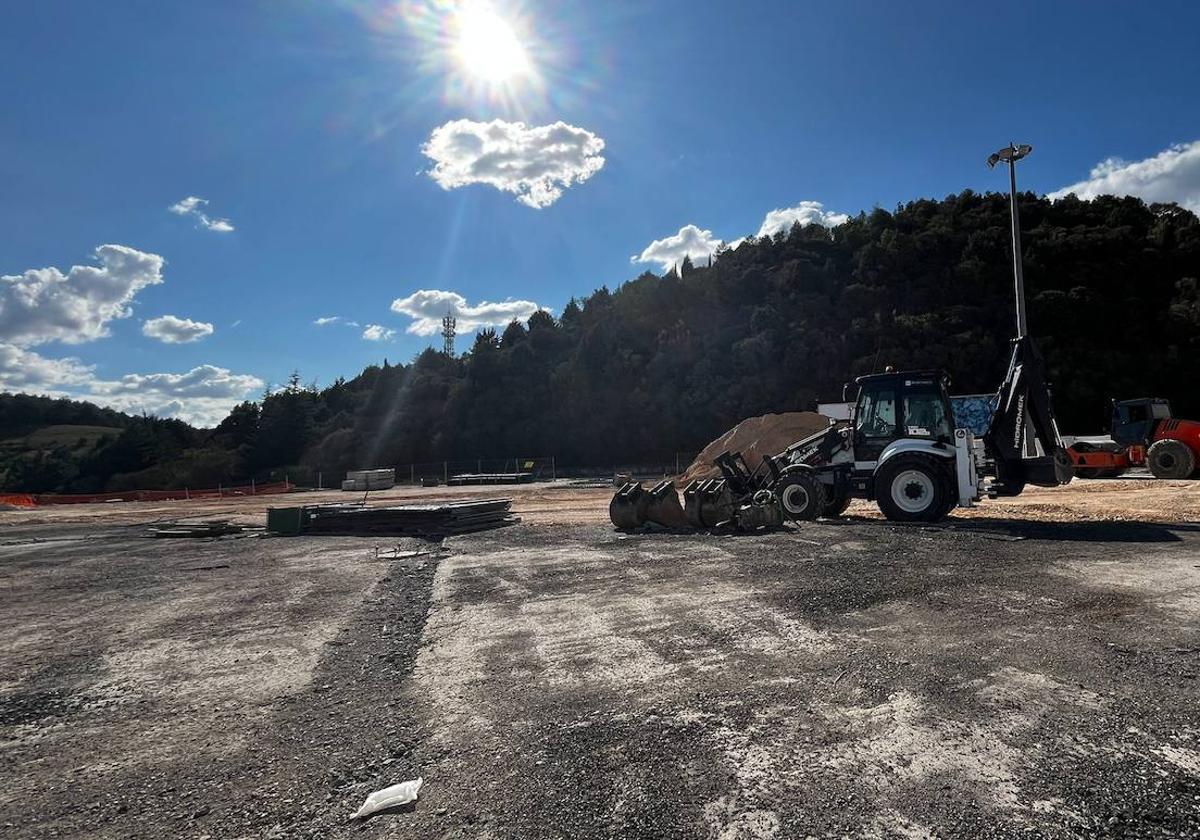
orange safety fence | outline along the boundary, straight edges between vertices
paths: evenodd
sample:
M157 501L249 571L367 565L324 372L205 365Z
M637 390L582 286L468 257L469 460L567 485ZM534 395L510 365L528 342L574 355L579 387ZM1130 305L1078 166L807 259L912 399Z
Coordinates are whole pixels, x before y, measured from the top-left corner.
M35 503L34 497L28 494L0 494L0 505L9 505L17 507L33 507Z
M25 506L40 505L79 504L120 501L157 501L203 499L279 494L291 492L295 486L286 481L263 484L256 484L200 489L160 490L142 490L87 494L44 494L0 496L0 502L12 499L21 499L27 501L13 501L8 503Z

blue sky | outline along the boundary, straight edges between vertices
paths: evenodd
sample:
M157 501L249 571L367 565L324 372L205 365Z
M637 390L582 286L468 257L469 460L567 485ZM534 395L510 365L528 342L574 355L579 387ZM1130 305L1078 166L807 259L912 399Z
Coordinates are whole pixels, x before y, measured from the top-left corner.
M527 314L535 304L559 312L566 301L741 237L796 218L836 223L840 215L968 189L1004 189L1004 175L985 168L985 156L1011 139L1036 146L1019 173L1027 189L1126 192L1200 207L1200 116L1194 86L1200 75L1200 7L1193 3L1007 3L783 3L409 2L6 2L0 39L0 388L78 396L212 424L234 402L297 370L322 384L385 358L405 361L439 338L412 333L449 306L467 325Z

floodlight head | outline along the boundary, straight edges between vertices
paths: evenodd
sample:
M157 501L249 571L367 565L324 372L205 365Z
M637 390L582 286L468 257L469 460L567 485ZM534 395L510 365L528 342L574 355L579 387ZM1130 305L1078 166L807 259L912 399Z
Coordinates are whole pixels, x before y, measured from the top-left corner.
M1002 161L1010 163L1014 163L1028 155L1032 150L1032 146L1027 144L1015 145L1017 144L1011 144L988 157L987 161L989 168L994 167L998 162Z

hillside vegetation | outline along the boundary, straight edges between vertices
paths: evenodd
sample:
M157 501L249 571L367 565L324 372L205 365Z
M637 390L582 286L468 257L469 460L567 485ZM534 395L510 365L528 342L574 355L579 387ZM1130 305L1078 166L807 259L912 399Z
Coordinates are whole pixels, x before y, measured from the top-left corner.
M994 391L1003 376L1014 327L1007 196L966 193L857 216L832 231L815 225L744 243L702 267L685 262L662 277L646 273L612 291L604 287L566 306L558 318L539 311L525 324L481 332L458 359L427 349L410 364L374 366L325 388L303 386L298 375L282 390L257 403L242 403L214 431L196 431L176 422L124 417L120 436L98 440L86 453L41 453L39 462L62 461L48 475L10 469L9 489L91 489L212 483L291 470L292 476L408 462L550 454L569 465L605 465L664 457L673 451L695 451L745 416L809 408L818 399L838 399L844 382L886 366L946 368L960 393ZM1175 205L1149 205L1131 197L1051 201L1026 193L1021 208L1030 328L1047 359L1061 428L1078 434L1102 430L1110 398L1153 395L1171 398L1179 415L1200 416L1200 220Z

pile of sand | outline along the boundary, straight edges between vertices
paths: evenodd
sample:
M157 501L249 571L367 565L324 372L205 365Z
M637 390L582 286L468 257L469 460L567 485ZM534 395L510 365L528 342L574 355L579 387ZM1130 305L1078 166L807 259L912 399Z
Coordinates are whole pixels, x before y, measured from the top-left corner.
M758 468L766 456L780 454L795 442L827 428L831 422L830 418L814 412L791 412L778 414L769 414L746 419L706 446L676 483L681 485L694 480L720 476L720 470L712 464L715 458L726 451L741 452L751 470Z

